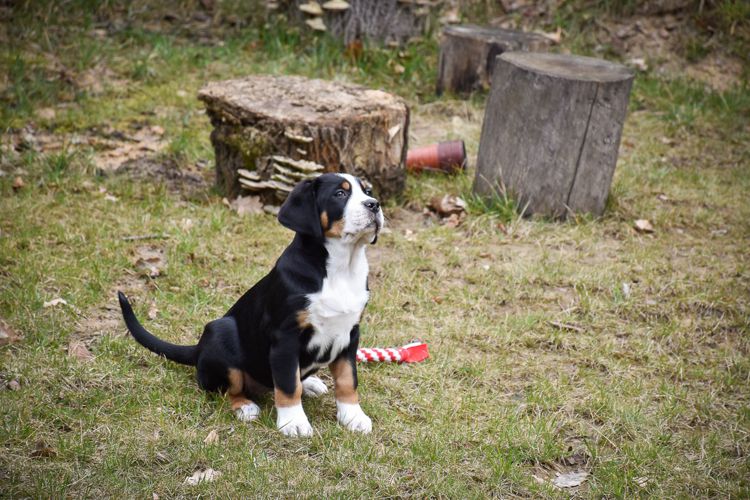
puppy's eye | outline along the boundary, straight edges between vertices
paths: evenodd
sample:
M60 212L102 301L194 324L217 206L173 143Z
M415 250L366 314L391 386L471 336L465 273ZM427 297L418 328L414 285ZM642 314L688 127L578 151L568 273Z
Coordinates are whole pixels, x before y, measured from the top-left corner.
M368 188L364 188L363 190L364 194L368 196L372 196L373 192L372 193L372 189Z
M334 193L334 197L339 198L343 198L347 196L347 192L341 188Z

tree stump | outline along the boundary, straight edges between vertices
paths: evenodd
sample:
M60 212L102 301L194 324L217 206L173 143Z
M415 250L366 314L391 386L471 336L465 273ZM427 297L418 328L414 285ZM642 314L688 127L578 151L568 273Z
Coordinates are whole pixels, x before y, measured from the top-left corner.
M538 34L506 29L468 25L447 26L443 31L441 41L436 92L440 96L445 90L457 93L467 93L483 88L489 88L494 65L497 56L507 51L534 51L543 50L550 46L551 41L543 36Z
M563 219L571 212L587 212L600 216L604 209L616 163L621 133L634 74L624 66L601 60L587 57L521 52L509 52L498 57L492 86L485 113L478 154L474 192L484 196L492 196L505 189L516 198L525 214L543 214Z
M428 30L431 12L435 10L439 2L431 0L348 0L345 7L343 2L312 2L308 0L293 0L286 11L291 20L304 21L309 29L326 30L335 37L343 40L345 44L367 40L381 43L402 45L410 39L424 34Z
M404 189L409 116L408 107L402 99L391 94L354 85L292 76L280 77L259 75L240 79L210 83L201 89L198 96L205 104L213 126L211 137L216 156L216 180L218 188L228 196L238 195L242 186L268 203L277 203L285 199L292 186L301 179L324 172L347 172L370 180L381 199L400 193Z

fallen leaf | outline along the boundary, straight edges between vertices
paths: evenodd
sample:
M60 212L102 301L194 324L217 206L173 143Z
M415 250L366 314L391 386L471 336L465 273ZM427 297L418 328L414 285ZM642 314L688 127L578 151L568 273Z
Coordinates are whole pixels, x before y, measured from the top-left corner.
M396 63L395 65L394 63L393 69L396 74L403 74L405 71L405 67L402 65L398 63Z
M12 391L16 391L20 390L21 386L19 382L15 379L10 381L7 385L8 389Z
M563 31L559 26L555 32L541 32L543 31L536 32L551 41L555 44L559 44L561 43Z
M54 120L56 116L56 112L54 108L48 107L46 108L42 108L36 111L36 115L40 118L44 120Z
M79 360L84 361L89 361L95 358L94 357L85 344L79 340L72 340L68 346L68 355Z
M25 187L25 183L22 177L18 176L16 178L15 176L13 183L12 182L12 187L14 191L17 191Z
M458 215L460 214L452 213L447 217L443 219L443 224L448 227L452 228L456 228L457 227L461 224L462 220L462 218Z
M211 430L204 440L204 444L208 445L213 444L218 442L219 436L217 431L215 430Z
M653 233L654 229L652 225L649 220L643 219L639 219L634 222L634 227L638 232L643 233Z
M588 473L582 471L580 472L573 472L569 473L561 474L554 478L552 482L553 485L559 488L567 488L576 487L583 483L588 477Z
M461 22L458 5L445 11L443 15L440 17L439 22L442 24L456 24Z
M133 263L137 270L151 278L155 278L161 275L166 265L166 257L162 248L151 245L137 247L136 252L137 260Z
M567 330L574 331L580 333L584 331L583 328L573 324L555 321L549 321L548 323L552 326L559 329L563 330Z
M638 477L634 478L634 482L640 487L643 488L647 486L649 482L650 481L648 477L642 476L643 477Z
M104 198L106 200L111 202L115 202L119 201L118 198L110 194L106 194Z
M434 197L430 203L430 208L443 218L454 214L460 214L466 211L466 202L457 196L445 194L447 195Z
M359 59L361 57L363 50L363 45L361 40L356 39L347 45L344 53L346 57L355 60Z
M147 313L147 317L151 320L155 320L157 316L159 311L156 306L156 305L152 303L149 308L149 309Z
M57 451L42 440L41 440L36 443L34 450L30 454L31 457L36 457L49 458L57 456Z
M61 304L63 305L67 305L67 302L62 298L55 298L50 301L44 302L43 305L44 308L53 307Z
M263 204L258 196L246 196L242 197L239 197L230 203L230 208L236 211L240 215L256 215L264 212Z
M627 64L639 70L640 71L644 71L644 72L648 70L648 66L646 61L645 58L632 58L627 61Z
M10 327L4 319L0 319L0 346L6 345L11 343L16 342L22 338L14 329Z
M184 482L186 484L194 486L202 482L211 482L220 477L222 473L209 468L205 470L201 470L194 472L192 476L186 478Z

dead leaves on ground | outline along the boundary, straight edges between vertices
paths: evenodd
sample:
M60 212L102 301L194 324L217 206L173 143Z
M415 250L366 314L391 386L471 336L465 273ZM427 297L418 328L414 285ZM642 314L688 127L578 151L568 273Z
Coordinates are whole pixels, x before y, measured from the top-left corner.
M204 444L209 445L216 444L219 440L219 436L217 431L215 430L211 430L204 440Z
M74 339L69 342L67 351L69 356L76 359L80 361L90 361L94 359L94 356L89 350L85 343L78 339Z
M637 232L641 233L650 234L655 232L654 228L650 221L645 219L639 219L634 221L634 228Z
M164 249L153 245L145 245L135 248L136 258L133 265L140 273L150 278L155 278L163 274L167 261Z
M15 331L6 321L0 318L0 347L6 345L20 341L23 337Z
M138 128L135 133L127 135L121 134L122 139L117 141L111 140L99 142L99 145L111 148L95 155L94 162L97 168L105 172L111 172L116 170L129 161L133 161L162 151L166 146L166 142L163 140L164 130L161 126L155 125Z
M572 472L560 474L552 480L552 484L558 488L571 488L580 486L587 478L589 474L583 470L578 472Z
M34 449L30 454L31 457L38 458L52 458L57 456L58 452L55 448L51 446L44 441L39 439L35 445Z
M217 479L222 475L221 472L215 470L211 468L206 468L208 469L195 471L191 476L185 478L184 484L194 486L200 483L205 482L212 482Z
M250 215L255 215L264 213L264 205L261 201L259 196L241 196L230 202L226 198L222 199L224 204L241 216Z
M433 212L437 214L440 219L442 224L453 228L457 227L465 220L467 212L467 205L465 201L459 197L454 195L446 194L442 196L436 196L431 200L428 208Z

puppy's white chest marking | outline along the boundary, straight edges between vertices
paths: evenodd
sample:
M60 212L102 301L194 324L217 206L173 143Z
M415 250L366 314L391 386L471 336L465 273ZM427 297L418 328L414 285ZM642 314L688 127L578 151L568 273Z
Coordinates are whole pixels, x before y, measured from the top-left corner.
M331 361L349 345L351 330L359 321L369 296L366 289L368 268L364 246L353 247L337 242L333 242L326 245L329 252L327 267L327 275L319 292L308 295L309 305L309 320L313 327L314 333L308 345L310 351L317 350L321 353L330 350L330 357L327 361Z

